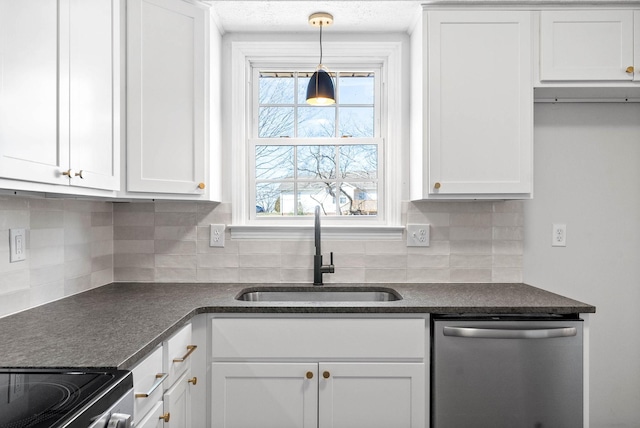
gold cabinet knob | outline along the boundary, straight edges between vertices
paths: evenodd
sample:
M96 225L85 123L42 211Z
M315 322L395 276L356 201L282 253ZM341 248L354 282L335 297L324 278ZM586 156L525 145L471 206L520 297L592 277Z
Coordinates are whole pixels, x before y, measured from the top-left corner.
M634 71L634 67L632 66L628 66L630 67L627 67L625 71L627 72L625 73L633 73Z
M170 413L168 412L158 418L161 419L168 423L170 420Z
M330 376L330 372L326 371L323 372L323 377L324 379L328 379Z
M441 184L440 182L436 182L434 185L435 190L436 189L440 189L441 188Z
M206 185L205 187L205 183L202 183L202 182L198 184L198 188L201 189L205 189Z
M190 383L194 385L194 386L196 385L198 380L197 377L194 376L193 378L189 379L188 378L188 383Z
M68 178L73 178L73 171L74 170L70 169L66 171L63 171L62 174L64 176L70 177Z
M73 175L75 175L75 176L80 178L81 179L85 178L83 176L83 170L81 170Z
M306 374L306 378L308 379L312 379L313 377L314 376L312 371L308 371Z

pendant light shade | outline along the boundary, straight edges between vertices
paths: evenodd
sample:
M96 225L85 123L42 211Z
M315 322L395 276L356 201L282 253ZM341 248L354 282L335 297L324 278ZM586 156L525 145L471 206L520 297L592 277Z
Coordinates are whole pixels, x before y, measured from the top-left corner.
M308 104L315 105L326 105L335 104L335 91L332 79L331 77L324 67L319 67L313 74L308 84L306 100Z
M328 105L335 104L335 91L333 81L327 70L322 64L322 27L333 23L333 16L327 13L321 12L312 14L309 18L309 25L320 27L320 63L313 74L308 84L306 100L309 105Z

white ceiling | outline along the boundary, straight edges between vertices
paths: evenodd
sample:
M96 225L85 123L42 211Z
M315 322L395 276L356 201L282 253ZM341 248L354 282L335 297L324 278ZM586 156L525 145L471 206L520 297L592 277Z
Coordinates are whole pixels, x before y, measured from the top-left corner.
M334 23L331 27L331 32L405 32L411 28L420 13L420 0L326 0L322 1L300 0L208 0L218 19L218 23L224 32L279 32L318 31L308 24L308 16L316 12L328 12L334 16Z

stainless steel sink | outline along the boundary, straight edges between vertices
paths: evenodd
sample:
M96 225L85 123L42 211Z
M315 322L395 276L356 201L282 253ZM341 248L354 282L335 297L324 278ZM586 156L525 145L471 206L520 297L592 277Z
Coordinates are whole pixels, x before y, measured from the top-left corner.
M254 288L244 290L236 296L236 300L256 302L385 302L401 300L402 298L395 290L383 288L368 288L364 289L350 288L339 288L333 287L321 288L301 287L299 288L268 288L260 289Z

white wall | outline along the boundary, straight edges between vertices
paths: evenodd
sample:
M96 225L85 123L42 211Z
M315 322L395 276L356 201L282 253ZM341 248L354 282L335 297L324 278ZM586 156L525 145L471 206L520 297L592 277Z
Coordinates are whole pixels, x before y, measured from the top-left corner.
M617 427L638 427L640 423L640 336L637 329L640 324L640 104L536 104L535 115L535 199L524 203L525 223L524 279L527 283L595 305L598 313L591 316L590 371L591 426L596 428ZM551 247L551 223L567 223L567 248Z

